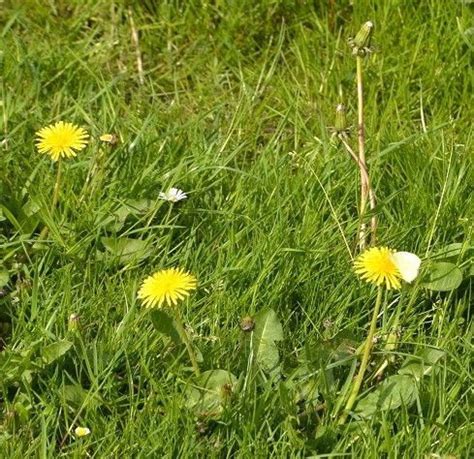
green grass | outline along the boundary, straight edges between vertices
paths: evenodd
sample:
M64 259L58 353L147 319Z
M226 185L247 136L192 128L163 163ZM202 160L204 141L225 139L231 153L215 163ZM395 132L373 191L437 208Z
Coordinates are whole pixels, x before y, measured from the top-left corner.
M355 64L346 42L368 18L375 22L377 53L365 62L368 165L378 200L379 243L426 257L452 242L472 243L473 210L472 131L472 5L458 1L371 1L309 2L288 0L187 2L81 0L5 1L0 12L2 44L1 111L0 123L3 219L0 250L11 277L0 306L0 456L8 458L41 457L347 457L467 458L472 440L469 398L472 394L470 303L473 297L469 278L454 293L430 293L418 283L401 295L392 292L379 327L383 338L400 307L400 340L386 374L395 374L405 357L432 346L447 353L435 371L421 380L416 403L338 428L331 414L350 366L335 369L335 381L328 381L321 370L313 376L319 394L317 409L286 401L280 383L258 373L247 391L239 394L218 419L200 421L186 406L186 385L192 378L186 353L179 353L154 328L135 295L142 278L163 267L184 266L199 279L199 290L182 306L184 318L203 357L202 370L220 368L247 378L248 357L239 325L241 318L271 306L283 324L284 340L279 344L284 376L289 379L299 361L333 343L340 332L351 335L357 347L365 338L376 292L354 276L351 259L357 232L358 172L342 148L329 139L335 108L342 92L353 125L356 119ZM34 148L35 131L57 120L68 120L85 127L93 137L87 149L65 165L59 206L53 214L49 211L56 167ZM64 356L33 374L6 381L5 354L41 349L63 338L74 343ZM123 264L102 255L105 236L134 237L150 243L147 259ZM145 213L132 215L116 233L107 219L128 200L146 198L154 203ZM188 200L173 207L158 200L158 192L175 185L190 193ZM145 81L140 84L129 12L139 34ZM21 227L21 205L34 201L37 211L31 228ZM99 135L114 131L123 140L114 150L99 143ZM31 249L45 223L51 229L44 250ZM93 434L78 441L70 432L78 425L88 426ZM68 318L72 313L80 315L79 333L68 332ZM378 345L373 360L380 360L383 346ZM377 384L367 379L364 392ZM70 395L73 386L84 391Z

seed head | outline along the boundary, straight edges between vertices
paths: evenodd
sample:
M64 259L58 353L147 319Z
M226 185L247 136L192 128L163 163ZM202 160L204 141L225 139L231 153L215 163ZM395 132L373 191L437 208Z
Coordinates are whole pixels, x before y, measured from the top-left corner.
M240 325L241 330L245 332L252 332L255 326L255 322L253 318L249 316L245 316L247 317L242 318Z

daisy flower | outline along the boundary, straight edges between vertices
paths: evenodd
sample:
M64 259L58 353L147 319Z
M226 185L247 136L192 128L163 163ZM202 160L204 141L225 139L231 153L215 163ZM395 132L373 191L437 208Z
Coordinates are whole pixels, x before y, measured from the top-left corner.
M159 197L160 199L168 201L168 202L175 203L185 199L188 197L187 194L180 189L176 188L172 187L174 188L170 188L167 192L161 192L159 193Z
M142 299L145 307L150 308L156 307L161 308L164 302L169 307L177 304L179 299L180 301L190 294L190 292L196 288L196 279L192 274L185 272L183 269L171 268L158 271L144 280L138 292L138 298Z
M411 282L417 277L421 261L416 255L409 252L396 252L385 247L373 247L362 253L354 262L355 272L365 281L378 285L385 284L387 289L400 289L402 279L407 282Z
M54 161L58 161L62 156L67 158L76 156L76 152L84 149L87 144L88 134L84 129L73 124L60 121L56 123L43 128L36 133L36 145L40 153L48 154Z

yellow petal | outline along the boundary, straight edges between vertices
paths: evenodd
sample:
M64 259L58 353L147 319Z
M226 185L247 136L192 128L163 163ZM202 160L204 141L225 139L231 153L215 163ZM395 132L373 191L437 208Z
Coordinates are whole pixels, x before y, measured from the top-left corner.
M91 431L90 430L89 428L85 427L76 427L75 431L74 431L76 436L79 437L83 437L89 435Z

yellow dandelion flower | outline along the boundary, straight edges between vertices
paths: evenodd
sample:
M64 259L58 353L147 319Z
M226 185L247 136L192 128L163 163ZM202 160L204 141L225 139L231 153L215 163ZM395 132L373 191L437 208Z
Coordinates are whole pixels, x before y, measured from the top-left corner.
M84 129L73 124L60 121L52 125L43 128L36 133L37 138L36 143L39 152L50 155L53 161L58 161L62 156L67 158L76 156L76 151L82 150L87 144L88 134Z
M387 289L399 289L401 286L401 274L394 257L394 251L384 247L373 247L362 253L354 262L355 271L360 277L366 281L378 285L386 284Z
M83 437L89 435L91 432L89 428L85 427L76 427L74 432L75 432L76 437Z
M145 307L149 308L162 306L165 301L168 306L176 305L178 301L184 299L184 297L189 296L190 292L196 288L196 278L191 274L186 272L182 269L174 268L170 268L159 271L144 280L138 292L138 298L143 300Z

